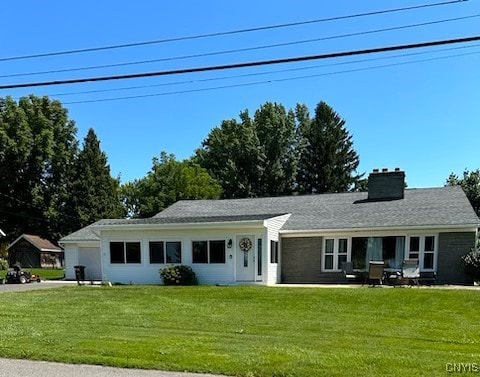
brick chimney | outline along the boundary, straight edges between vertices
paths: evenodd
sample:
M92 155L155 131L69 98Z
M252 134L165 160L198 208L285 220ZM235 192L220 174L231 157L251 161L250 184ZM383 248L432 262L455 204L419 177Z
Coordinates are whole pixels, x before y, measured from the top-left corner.
M380 171L379 169L374 169L372 173L370 173L368 180L368 200L389 200L402 199L404 198L405 178L405 173L398 168L393 171L387 171L389 170L384 168Z

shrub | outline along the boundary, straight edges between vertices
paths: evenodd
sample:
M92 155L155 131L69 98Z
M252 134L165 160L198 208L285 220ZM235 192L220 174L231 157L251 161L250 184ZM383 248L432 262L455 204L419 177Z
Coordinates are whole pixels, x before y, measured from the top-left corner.
M172 265L159 270L161 276L163 280L164 285L197 285L198 283L195 272L189 266L181 265Z
M465 273L470 276L473 277L474 281L480 281L480 251L478 250L472 249L470 252L462 256L462 262Z
M8 270L9 266L9 264L7 260L5 259L0 258L0 270Z

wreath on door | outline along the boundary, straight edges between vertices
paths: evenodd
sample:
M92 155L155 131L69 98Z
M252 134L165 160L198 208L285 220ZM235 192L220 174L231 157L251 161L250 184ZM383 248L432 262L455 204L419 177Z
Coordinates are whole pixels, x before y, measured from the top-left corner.
M239 242L239 246L242 251L249 251L252 247L252 241L248 238L242 238Z

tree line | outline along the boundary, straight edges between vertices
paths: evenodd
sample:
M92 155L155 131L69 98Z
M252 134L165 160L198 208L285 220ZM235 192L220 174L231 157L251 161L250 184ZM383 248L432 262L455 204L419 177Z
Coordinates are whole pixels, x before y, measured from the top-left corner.
M190 158L178 162L173 154L162 152L152 160L152 169L143 177L121 185L119 177L112 177L106 154L100 149L100 142L93 129L89 130L81 146L76 137L77 128L60 102L49 98L30 95L16 101L10 97L0 98L0 227L7 235L6 240L10 242L23 233L31 233L55 240L103 218L150 217L177 201L183 199L207 199L256 197L350 191L366 189L366 180L356 173L360 158L353 146L352 136L345 126L345 120L323 101L317 104L312 115L306 105L299 104L293 109L286 109L282 104L267 102L260 106L251 117L247 110L240 112L238 119L223 120L220 125L214 127ZM462 180L452 174L446 184L472 185L469 172ZM468 191L478 196L480 184L476 171L477 189Z

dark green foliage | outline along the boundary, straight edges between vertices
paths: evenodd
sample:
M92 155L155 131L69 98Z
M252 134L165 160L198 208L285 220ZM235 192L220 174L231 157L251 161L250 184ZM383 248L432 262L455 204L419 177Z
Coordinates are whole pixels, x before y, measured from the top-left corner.
M258 182L258 187L256 196L273 196L290 194L294 189L294 183L297 170L298 150L296 147L297 141L295 138L296 128L294 111L285 111L284 106L274 103L267 102L256 111L253 122L261 148L261 160L258 162L263 164L262 173Z
M240 114L241 121L231 120L224 120L220 127L215 127L210 133L207 139L202 143L202 147L196 151L195 160L220 182L223 192L223 198L235 198L252 197L257 196L259 182L264 170L263 161L264 159L256 130L246 110Z
M480 169L475 170L470 172L469 170L465 169L463 173L463 178L459 178L455 173L451 173L446 182L446 185L451 186L460 185L465 193L473 208L478 216L480 216Z
M474 281L480 282L480 251L473 248L470 252L462 256L462 262L465 273L470 276L474 279Z
M77 142L75 138L76 127L74 122L68 119L67 111L59 101L51 100L47 97L30 96L21 98L18 103L9 96L0 100L0 228L6 232L9 242L22 233L34 233L55 240L63 233L65 203L69 195L68 185L72 170L72 166L77 150Z
M332 108L322 101L317 105L314 118L310 119L307 108L303 105L298 105L296 110L299 121L299 139L302 146L298 173L297 177L298 191L303 194L333 192L344 192L349 190L353 187L360 177L353 174L359 164L359 158L353 147L352 137L345 127L345 121Z
M195 272L189 266L183 265L172 265L159 270L164 285L178 285L182 286L193 285L198 285L198 281Z
M315 118L311 119L306 105L297 105L295 112L286 110L281 104L267 102L256 111L252 120L247 111L240 112L240 122L234 119L223 121L220 126L213 129L196 152L195 160L212 174L222 185L224 198L260 197L284 195L295 193L340 192L352 189L359 178L354 173L359 163L358 156L353 148L352 138L344 126L345 122L329 106L322 102L317 106Z
M107 162L107 156L100 148L100 143L93 129L90 129L84 140L83 148L79 153L74 165L73 175L70 188L70 198L68 202L69 208L69 217L70 232L90 224L102 218L118 218L124 216L124 209L121 203L119 193L119 180L111 177L110 168Z
M214 199L219 198L221 191L221 187L208 173L205 169L189 160L181 161L176 161L174 155L168 155L162 151L160 158L153 158L153 166L150 172L143 178L126 184L122 186L121 193L122 201L129 217L150 217L179 200L186 199Z
M1 258L0 259L0 270L8 270L9 266L8 260Z

